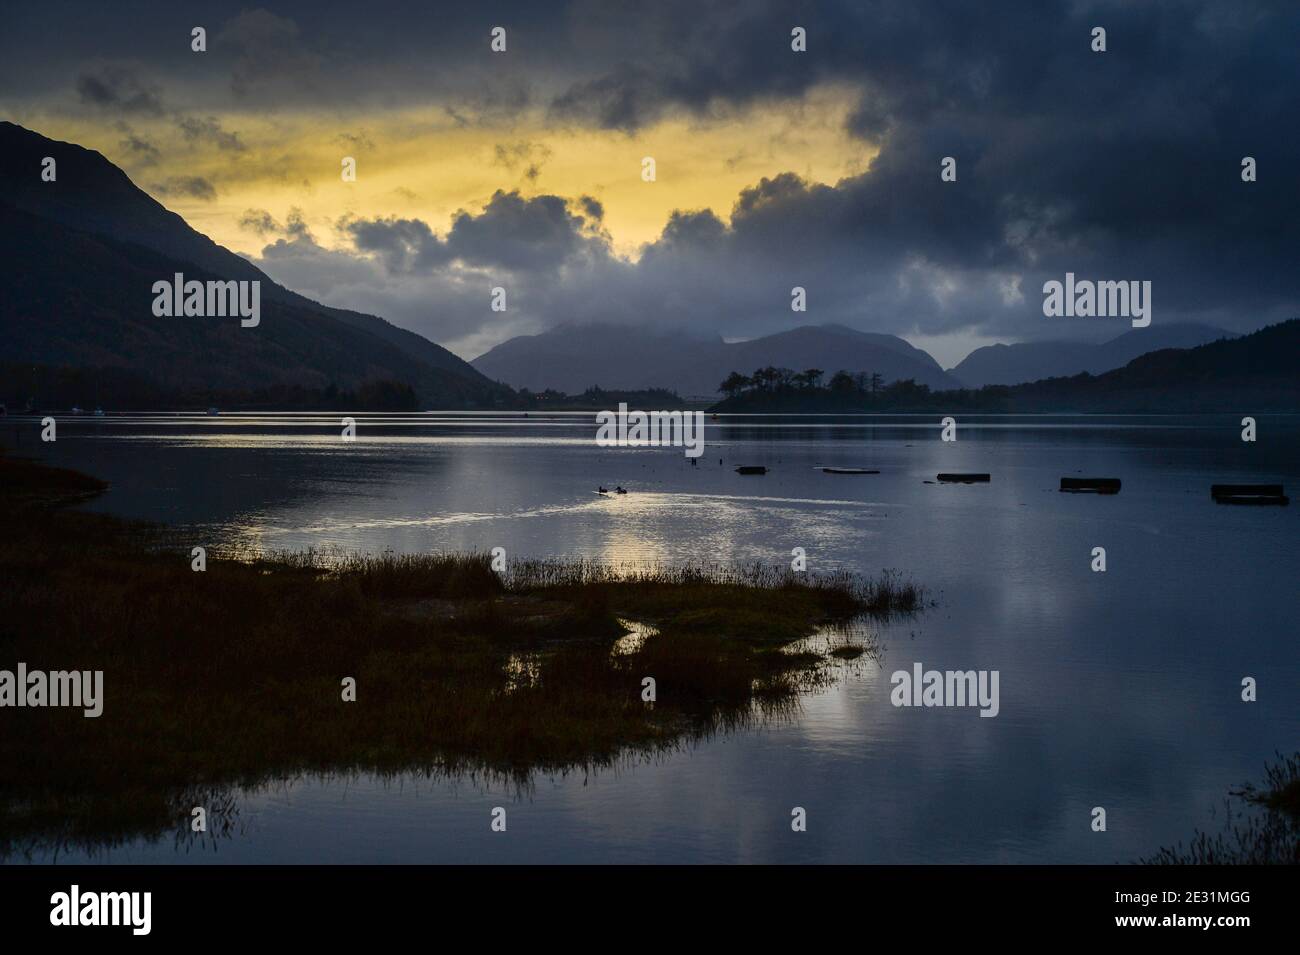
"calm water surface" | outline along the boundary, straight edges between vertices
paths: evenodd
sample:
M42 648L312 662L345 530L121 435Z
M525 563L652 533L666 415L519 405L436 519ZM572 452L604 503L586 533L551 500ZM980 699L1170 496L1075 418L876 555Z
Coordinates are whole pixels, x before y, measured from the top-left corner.
M415 552L505 547L510 557L582 556L612 562L788 562L792 547L806 548L810 569L899 570L925 586L938 606L883 631L883 661L847 670L833 688L807 697L793 722L723 736L661 758L590 775L543 776L524 794L473 778L296 780L239 795L239 831L213 846L177 848L170 837L95 854L107 862L392 862L588 861L1111 862L1132 859L1222 824L1221 797L1234 785L1260 777L1265 759L1300 747L1300 665L1295 586L1300 577L1300 508L1217 507L1208 497L1211 482L1281 482L1300 491L1300 418L1260 416L1258 442L1241 442L1239 416L959 416L958 442L939 441L939 416L726 417L708 422L706 451L696 467L677 449L596 448L594 415L433 415L358 416L358 439L344 444L337 415L171 416L61 420L58 443L40 446L36 422L10 418L0 429L5 443L113 482L94 509L181 525L197 544ZM1001 715L987 720L972 709L900 709L889 705L889 674L919 661L931 669L999 669ZM1060 494L1060 476L1120 476L1119 496ZM991 471L989 485L930 485L938 471ZM819 465L878 467L876 476L824 475ZM507 806L508 833L489 832L490 809ZM1259 680L1259 702L1239 701L1243 676ZM807 808L808 832L790 832L792 806ZM1107 807L1108 832L1089 830L1093 806ZM1095 546L1106 547L1108 572L1089 571ZM737 464L766 464L765 477L738 476ZM627 486L627 496L599 496L596 484Z

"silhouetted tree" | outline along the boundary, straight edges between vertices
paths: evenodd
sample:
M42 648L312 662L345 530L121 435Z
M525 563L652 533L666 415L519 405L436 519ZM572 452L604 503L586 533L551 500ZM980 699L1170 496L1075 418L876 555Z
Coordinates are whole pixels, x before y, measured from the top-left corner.
M855 388L853 376L847 370L839 370L832 377L829 384L830 390L836 393L843 394L851 393Z
M724 381L720 383L719 390L728 397L733 397L754 384L750 378L733 370Z
M822 369L809 368L795 376L799 383L800 387L806 390L814 390L818 388L822 377L824 373Z

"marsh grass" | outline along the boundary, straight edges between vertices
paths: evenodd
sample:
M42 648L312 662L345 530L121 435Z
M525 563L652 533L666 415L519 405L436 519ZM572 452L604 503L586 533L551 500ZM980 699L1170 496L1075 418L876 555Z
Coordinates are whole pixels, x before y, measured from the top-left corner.
M1224 802L1224 822L1221 830L1213 833L1197 830L1187 845L1180 844L1162 848L1153 856L1140 860L1145 864L1186 865L1223 865L1300 864L1300 751L1288 756L1278 753L1276 762L1265 765L1263 786L1248 784L1229 793Z
M6 532L0 544L0 668L104 670L104 713L90 720L74 709L6 708L0 744L0 855L70 845L93 847L185 830L193 805L223 806L233 790L306 775L482 773L524 785L536 772L588 771L797 712L799 694L835 679L830 655L805 641L820 626L913 613L924 603L920 590L893 573L869 582L845 574L807 578L764 567L619 567L584 561L517 562L505 576L493 572L488 554L358 555L329 550L209 556L205 573L190 570L190 543L169 530L55 506L88 489L79 479L45 469L56 492L41 497L40 466L0 456L0 474L17 467L27 492L2 504ZM343 678L356 678L357 702L342 702ZM656 680L656 702L642 702L642 678ZM622 643L631 621L639 639ZM226 828L236 809L215 816Z

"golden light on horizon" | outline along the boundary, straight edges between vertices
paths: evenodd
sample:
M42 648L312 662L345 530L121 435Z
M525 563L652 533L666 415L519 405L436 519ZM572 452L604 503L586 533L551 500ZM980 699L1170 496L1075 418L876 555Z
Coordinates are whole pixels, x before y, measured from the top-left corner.
M631 135L616 131L549 126L544 115L524 115L508 125L459 125L433 109L406 110L356 117L319 113L263 115L231 113L214 117L224 131L238 136L238 146L190 142L166 125L135 124L159 148L155 157L132 156L115 124L65 120L57 116L34 121L39 132L97 149L125 169L137 185L213 240L241 254L256 256L275 236L260 236L239 224L247 210L266 210L280 223L297 208L319 243L330 249L345 243L334 227L344 216L418 218L443 235L457 210L479 211L497 190L517 190L523 195L592 196L604 205L604 225L618 254L634 259L641 245L658 237L673 210L711 209L726 221L740 192L765 178L789 171L815 183L832 183L865 170L876 152L847 135L844 121L854 102L848 90L824 86L795 104L760 103L730 115L700 119L675 116ZM173 184L198 177L213 185L215 198L187 194ZM339 172L344 155L357 159L357 181L343 182ZM657 182L641 181L642 157L656 158Z

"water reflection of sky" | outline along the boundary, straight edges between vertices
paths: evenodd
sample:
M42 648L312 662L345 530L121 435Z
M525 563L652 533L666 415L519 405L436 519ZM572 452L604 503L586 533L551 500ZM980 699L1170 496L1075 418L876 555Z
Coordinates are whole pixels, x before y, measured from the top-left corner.
M1291 419L1261 417L1261 443L1243 446L1235 419L1124 419L960 421L956 445L938 442L937 416L872 424L802 421L778 429L710 422L709 445L696 466L675 449L599 449L586 419L359 422L360 441L345 446L332 431L333 415L298 420L302 433L287 433L284 418L263 415L246 422L215 419L60 426L60 441L40 453L106 477L113 486L95 508L186 525L198 542L215 540L275 549L327 545L364 550L506 549L511 557L584 556L611 562L788 562L791 547L805 547L811 569L900 570L927 587L939 605L921 617L882 628L883 666L863 665L829 689L808 695L796 720L719 738L643 766L543 780L524 798L472 780L300 781L241 798L245 833L219 846L216 861L763 860L1112 862L1148 853L1217 823L1210 813L1230 786L1258 777L1265 759L1300 742L1300 650L1295 641L1300 509L1216 507L1207 495L1210 482L1279 482L1300 487L1300 432ZM974 710L896 709L889 704L889 673L917 661L941 669L999 669L1002 713L982 720ZM1057 480L1078 473L1123 477L1116 497L1059 494ZM941 469L992 471L987 486L927 485ZM183 860L168 842L116 852L119 860ZM873 466L880 476L825 475L816 465ZM492 834L486 822L494 804L509 808L508 834ZM1239 702L1243 675L1259 679L1259 703ZM1109 832L1090 832L1089 809L1107 806ZM808 808L809 832L789 832L789 810ZM1107 547L1108 573L1089 571L1091 548ZM736 464L767 464L765 477L736 476ZM600 497L598 485L629 487L628 495Z

